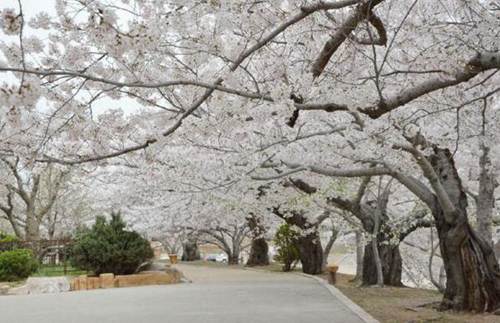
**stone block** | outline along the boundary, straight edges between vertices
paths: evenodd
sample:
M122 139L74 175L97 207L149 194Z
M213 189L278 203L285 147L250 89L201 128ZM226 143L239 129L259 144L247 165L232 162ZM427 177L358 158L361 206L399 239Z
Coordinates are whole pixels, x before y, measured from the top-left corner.
M172 267L168 267L165 269L165 273L172 276L174 281L176 282L180 282L183 277L183 274L177 269Z
M29 277L26 283L30 294L58 293L70 291L70 280L66 277Z
M87 275L81 275L76 278L76 282L78 286L78 289L75 290L86 290L87 288Z
M10 288L10 285L6 283L0 283L0 295L7 295L8 292Z
M158 285L178 283L181 279L175 275L159 272L143 272L145 273L130 275L116 275L115 279L117 287L127 287L149 285Z
M115 286L115 278L114 274L110 273L104 273L99 275L99 284L100 288L114 288Z
M88 290L95 289L99 289L100 287L100 281L99 277L88 277L87 280L87 288Z
M29 289L27 285L22 285L22 286L11 288L9 289L8 294L9 295L28 295L29 293Z
M335 265L331 265L333 266L327 266L328 278L328 282L333 285L337 284L336 283L336 274L338 270L339 267Z

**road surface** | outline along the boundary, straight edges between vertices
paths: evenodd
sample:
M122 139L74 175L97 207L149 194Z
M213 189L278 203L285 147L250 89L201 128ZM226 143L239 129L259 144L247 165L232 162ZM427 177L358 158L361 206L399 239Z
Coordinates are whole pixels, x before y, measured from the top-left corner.
M314 279L295 274L272 273L248 270L190 265L176 265L192 283L170 285L83 291L67 293L0 297L0 322L25 323L195 323L260 323L286 323L324 323L328 322L349 323L365 322L330 292L327 288Z

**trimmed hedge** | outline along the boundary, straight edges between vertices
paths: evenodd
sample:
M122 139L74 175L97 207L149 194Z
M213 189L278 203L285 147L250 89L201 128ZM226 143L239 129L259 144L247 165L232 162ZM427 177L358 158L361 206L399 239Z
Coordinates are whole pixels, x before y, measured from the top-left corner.
M27 249L15 249L15 250L0 252L0 281L15 281L27 278L33 273L38 270L38 262L34 256L31 250Z
M126 225L119 213L111 214L111 219L108 224L104 216L97 216L95 224L90 228L80 230L71 248L70 263L75 267L92 272L97 275L104 273L113 273L119 275L134 273L140 264L153 257L153 252L148 241L142 237L137 232L125 230Z

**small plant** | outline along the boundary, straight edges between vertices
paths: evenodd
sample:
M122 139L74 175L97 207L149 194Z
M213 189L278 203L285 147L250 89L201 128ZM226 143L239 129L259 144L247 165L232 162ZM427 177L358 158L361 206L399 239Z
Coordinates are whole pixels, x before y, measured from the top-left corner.
M1 232L0 233L0 252L6 251L10 251L15 249L18 247L18 243L19 241L17 237Z
M105 217L101 216L96 217L95 224L90 228L81 229L77 234L76 238L71 248L70 262L72 266L92 272L97 275L103 273L126 274L130 274L134 273L140 264L153 257L153 252L148 241L142 237L137 232L125 230L126 226L119 213L112 213L109 223L106 221Z
M27 278L33 273L37 271L38 267L38 263L31 250L27 249L15 249L15 250L0 252L0 281L15 281Z
M277 253L274 257L275 260L283 264L282 270L286 272L293 270L299 260L299 250L296 244L298 236L298 233L292 229L289 225L285 223L279 227L274 238L274 242L277 248Z
M0 233L0 243L10 243L17 242L18 240L18 238L14 236L1 232Z

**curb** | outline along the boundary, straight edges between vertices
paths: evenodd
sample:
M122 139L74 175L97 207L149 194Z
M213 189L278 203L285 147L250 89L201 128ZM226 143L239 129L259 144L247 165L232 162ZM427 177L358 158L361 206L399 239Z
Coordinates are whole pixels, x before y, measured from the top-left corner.
M282 274L294 275L298 275L315 280L322 286L329 291L332 296L336 298L345 306L350 310L364 322L367 323L381 323L373 317L358 305L352 301L334 286L329 284L324 279L311 275L303 273L292 272L290 273L281 273ZM254 268L246 266L240 269L249 271L272 274L281 274L278 272L274 273L267 270Z
M323 279L315 276L302 273L301 275L315 280L321 285L325 288L336 298L344 305L358 316L363 322L370 323L381 323L374 318L358 305L352 301L336 288L328 283Z
M286 274L291 274L298 275L312 279L316 281L330 292L330 294L336 298L344 305L356 315L365 323L381 323L373 317L358 305L351 300L335 287L323 279L315 276L303 273L291 272ZM257 272L262 272L273 273L262 269L257 269L249 267L244 267L244 270L252 271Z

